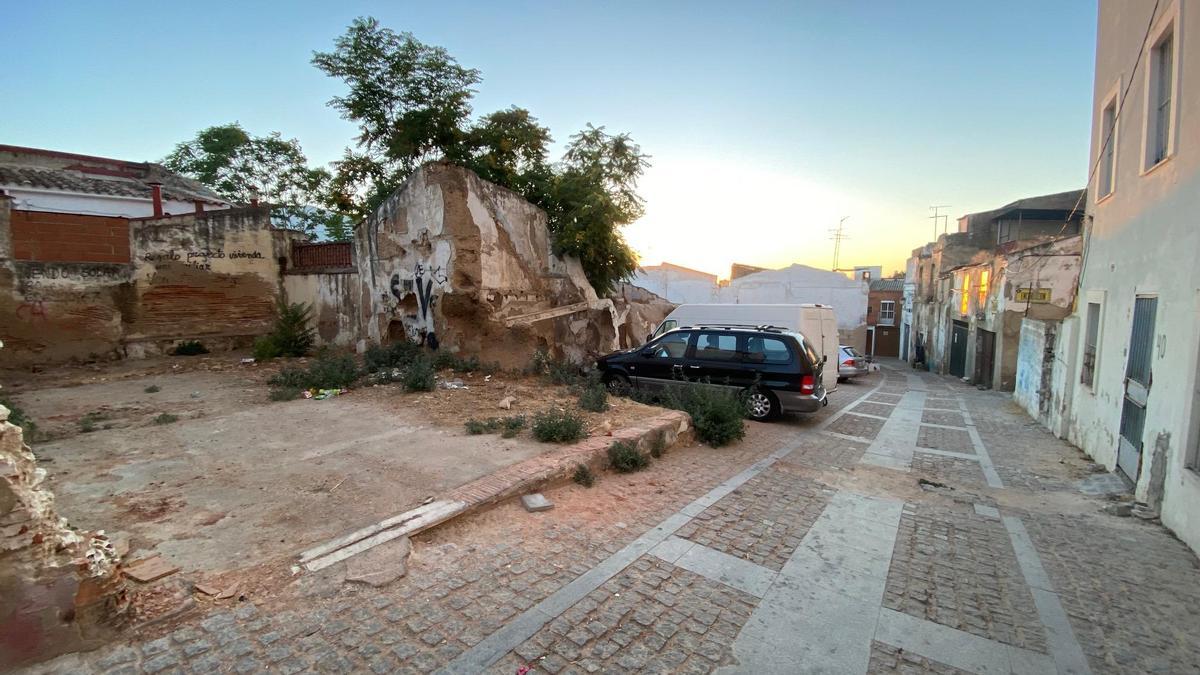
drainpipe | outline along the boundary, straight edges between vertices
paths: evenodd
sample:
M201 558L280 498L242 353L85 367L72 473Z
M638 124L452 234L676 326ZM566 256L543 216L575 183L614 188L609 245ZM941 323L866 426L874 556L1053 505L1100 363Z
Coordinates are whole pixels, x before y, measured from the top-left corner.
M160 218L164 216L162 201L162 193L161 191L162 183L158 182L149 183L152 192L153 214L155 218Z

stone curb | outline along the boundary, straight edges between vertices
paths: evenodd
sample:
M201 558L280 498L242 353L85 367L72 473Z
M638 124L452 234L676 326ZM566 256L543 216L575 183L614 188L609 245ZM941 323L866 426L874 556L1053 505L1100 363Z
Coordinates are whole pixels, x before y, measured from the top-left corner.
M607 449L616 441L632 442L643 451L660 435L664 438L666 448L691 440L693 434L690 415L681 411L669 410L652 417L640 424L612 432L612 436L594 436L572 445L559 448L507 467L454 489L436 501L388 518L375 524L308 549L299 555L299 563L309 571L317 571L401 536L411 536L463 515L482 511L503 501L529 492L542 490L568 480L580 463L598 471L607 465Z

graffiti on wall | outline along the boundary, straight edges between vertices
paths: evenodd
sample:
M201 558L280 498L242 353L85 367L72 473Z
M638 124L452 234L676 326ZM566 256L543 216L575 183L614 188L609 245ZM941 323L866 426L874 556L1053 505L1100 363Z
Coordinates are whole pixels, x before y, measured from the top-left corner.
M235 249L231 251L227 251L219 249L200 248L179 251L172 249L165 251L144 253L142 258L145 262L156 263L163 263L178 262L197 269L211 271L211 260L216 259L244 260L249 259L264 259L264 254L258 250Z
M43 322L47 321L46 303L42 300L36 300L29 302L25 302L18 305L15 311L17 319L29 322L35 322L39 320Z

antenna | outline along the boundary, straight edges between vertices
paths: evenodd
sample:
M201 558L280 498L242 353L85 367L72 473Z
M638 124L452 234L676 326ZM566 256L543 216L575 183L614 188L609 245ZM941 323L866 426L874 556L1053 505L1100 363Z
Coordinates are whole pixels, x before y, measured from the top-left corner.
M845 216L840 219L837 228L829 230L832 234L831 238L834 242L834 249L832 270L837 272L839 268L840 250L842 241L849 238L843 231L843 223L849 216Z
M941 209L945 209L949 208L949 205L934 205L929 207L933 214L929 218L933 220L933 241L936 241L938 237L938 221L942 220L945 224L942 232L948 231L948 214L940 214L937 212Z

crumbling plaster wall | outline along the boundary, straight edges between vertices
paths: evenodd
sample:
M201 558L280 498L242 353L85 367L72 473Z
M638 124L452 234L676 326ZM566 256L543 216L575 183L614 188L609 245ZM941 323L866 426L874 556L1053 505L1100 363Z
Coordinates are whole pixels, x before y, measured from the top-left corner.
M0 358L7 365L43 364L78 359L154 355L185 339L201 339L210 349L247 344L270 328L274 298L280 288L279 263L296 234L271 229L267 208L234 209L130 221L131 263L17 259L11 251L10 200L0 199L0 317L0 337L9 345Z
M311 305L312 326L316 331L319 343L343 347L355 347L358 337L358 304L360 289L360 280L356 271L340 272L290 272L283 276L283 288L289 302Z
M431 163L418 170L356 230L356 252L360 277L360 332L365 342L379 343L401 338L427 342L430 333L447 349L469 353L505 366L524 365L533 349L540 348L580 361L617 347L616 311L611 300L597 297L577 260L552 255L545 213L511 191L482 180L466 169L443 163ZM577 308L556 316L556 310Z
M0 670L6 671L27 663L42 660L64 653L96 648L126 621L130 609L118 553L102 532L90 533L75 531L55 510L54 495L44 487L45 470L37 467L34 455L24 443L22 429L8 422L9 409L0 405Z

